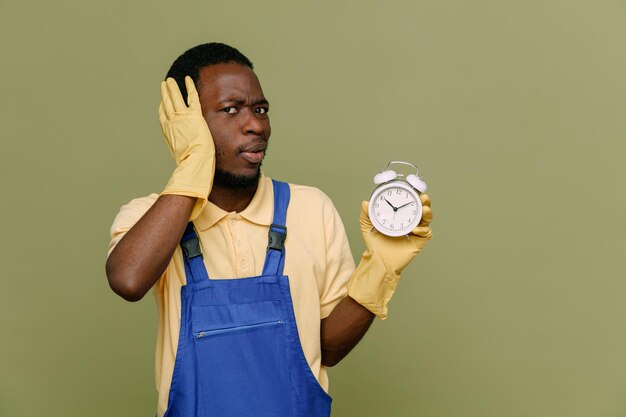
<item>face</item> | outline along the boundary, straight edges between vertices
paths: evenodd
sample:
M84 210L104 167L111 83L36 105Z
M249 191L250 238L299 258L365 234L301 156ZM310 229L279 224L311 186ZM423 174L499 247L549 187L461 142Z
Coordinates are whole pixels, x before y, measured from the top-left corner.
M268 113L270 105L265 98L258 79L251 69L241 64L231 63L206 66L201 69L197 87L203 115L207 122L214 140L216 152L216 169L245 180L257 177L267 146L271 131Z

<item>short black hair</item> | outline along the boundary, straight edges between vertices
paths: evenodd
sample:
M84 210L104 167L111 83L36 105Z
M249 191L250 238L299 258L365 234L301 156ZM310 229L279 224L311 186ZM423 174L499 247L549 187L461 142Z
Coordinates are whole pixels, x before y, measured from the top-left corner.
M223 43L212 42L196 46L186 51L175 60L171 66L165 78L171 77L175 79L186 102L187 96L187 92L184 80L185 76L190 75L197 87L200 70L205 67L210 65L232 63L237 63L253 69L253 63L244 55L236 49Z

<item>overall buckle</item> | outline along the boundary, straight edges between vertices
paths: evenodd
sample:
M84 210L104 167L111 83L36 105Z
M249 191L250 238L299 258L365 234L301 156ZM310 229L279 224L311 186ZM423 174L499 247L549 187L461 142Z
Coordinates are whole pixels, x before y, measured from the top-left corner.
M189 260L198 256L202 257L202 254L200 246L199 239L194 236L194 237L181 241L180 245L183 251L185 258Z
M271 249L277 250L282 252L285 248L284 243L286 238L287 228L283 226L275 224L271 224L269 231L268 251Z

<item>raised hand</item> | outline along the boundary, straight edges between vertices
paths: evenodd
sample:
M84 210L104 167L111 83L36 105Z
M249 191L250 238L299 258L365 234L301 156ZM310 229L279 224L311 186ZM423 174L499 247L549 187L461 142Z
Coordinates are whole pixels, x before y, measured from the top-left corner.
M212 187L215 164L215 149L213 139L206 121L203 116L198 95L193 80L187 76L185 82L188 93L187 107L175 79L169 78L161 84L161 94L162 98L159 110L159 121L168 147L177 166L162 194L175 194L196 197L197 201L191 214L190 220L195 219L206 203Z
M382 319L387 318L387 305L395 291L401 272L422 249L432 237L432 232L430 226L432 219L432 212L430 208L430 199L427 194L421 194L420 199L423 205L421 222L407 237L396 238L384 235L376 230L372 230L372 224L368 214L368 203L363 200L360 217L360 227L367 249L363 254L361 261L348 284L348 295L362 305Z

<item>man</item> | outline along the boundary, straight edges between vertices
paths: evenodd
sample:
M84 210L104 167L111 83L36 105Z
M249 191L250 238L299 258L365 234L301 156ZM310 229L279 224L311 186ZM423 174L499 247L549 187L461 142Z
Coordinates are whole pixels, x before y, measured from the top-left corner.
M361 227L368 247L356 271L342 223L330 199L315 188L283 183L266 178L260 170L270 137L269 106L249 60L235 49L217 42L191 48L174 62L161 86L160 124L167 143L177 166L163 192L131 201L121 209L112 226L112 238L106 269L111 289L128 301L139 301L152 287L159 313L156 358L156 379L159 394L157 416L330 416L326 366L334 366L359 342L376 315L386 319L387 304L395 289L401 271L430 239L430 203L426 194L421 196L424 206L423 221L408 238L392 239L371 230L365 201L362 206Z

